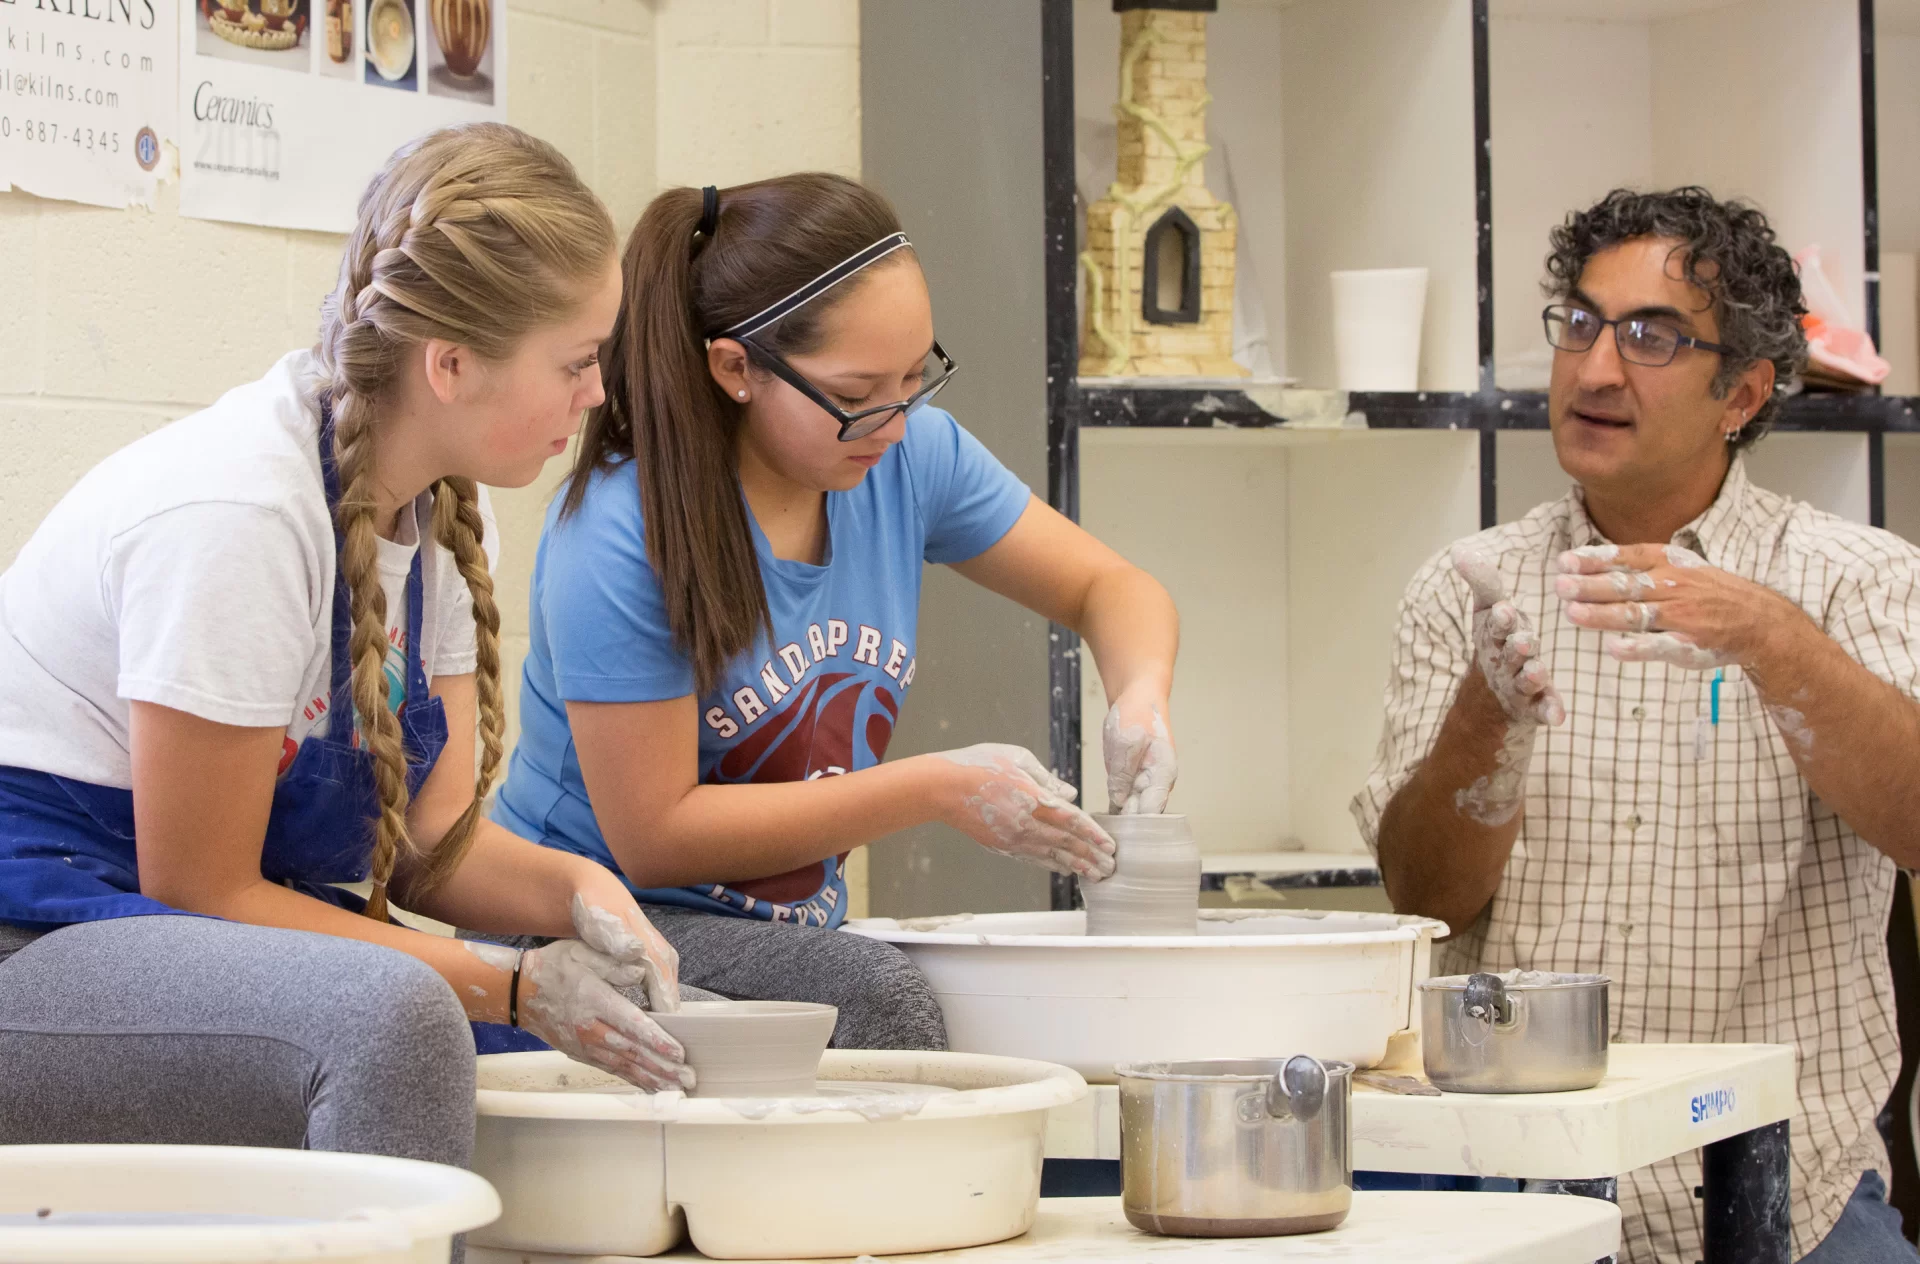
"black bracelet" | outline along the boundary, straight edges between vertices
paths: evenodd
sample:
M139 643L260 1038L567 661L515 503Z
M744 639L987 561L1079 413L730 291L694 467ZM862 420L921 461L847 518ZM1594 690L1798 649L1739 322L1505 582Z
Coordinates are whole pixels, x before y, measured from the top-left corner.
M514 1028L519 1028L518 1007L518 999L525 952L522 950L517 957L511 976L509 999L509 1025Z

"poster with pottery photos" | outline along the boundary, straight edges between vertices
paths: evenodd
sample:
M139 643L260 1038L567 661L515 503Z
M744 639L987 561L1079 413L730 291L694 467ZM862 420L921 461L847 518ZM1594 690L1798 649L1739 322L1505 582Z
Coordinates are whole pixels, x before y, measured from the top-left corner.
M505 116L504 0L180 0L181 210L192 217L339 233L351 229L357 200L367 181L402 143L442 126Z
M497 30L493 18L493 0L423 0L431 36L427 43L427 90L430 94L491 106L494 98L493 42Z

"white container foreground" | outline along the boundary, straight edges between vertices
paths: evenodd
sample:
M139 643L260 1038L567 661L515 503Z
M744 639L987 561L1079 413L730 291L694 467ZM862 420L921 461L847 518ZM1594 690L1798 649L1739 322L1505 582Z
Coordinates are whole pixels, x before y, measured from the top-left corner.
M1418 387L1422 329L1428 279L1426 268L1394 268L1331 272L1334 336L1339 389L1350 391L1416 391Z
M924 971L943 1009L951 1049L1043 1060L1071 1066L1090 1082L1111 1083L1117 1062L1306 1055L1372 1067L1382 1062L1392 1034L1416 1026L1415 985L1429 974L1431 940L1447 927L1430 919L1371 913L1288 913L1203 909L1194 936L1086 936L1084 912L1001 913L907 920L868 919L847 923L847 930L896 944Z
M721 1259L791 1259L922 1252L976 1246L1026 1233L1037 1211L1044 1136L1050 1111L1086 1095L1085 1081L1064 1067L1012 1059L952 1053L829 1050L818 1068L821 1095L789 1098L690 1098L677 1091L650 1095L556 1053L499 1054L479 1058L476 1168L498 1186L505 1209L497 1223L470 1237L469 1264L574 1256L648 1256L673 1248L685 1233L704 1256Z
M215 1146L0 1145L0 1259L12 1264L236 1264L320 1260L341 1264L446 1264L453 1235L486 1225L499 1214L500 1200L484 1179L456 1168L404 1159L336 1153Z

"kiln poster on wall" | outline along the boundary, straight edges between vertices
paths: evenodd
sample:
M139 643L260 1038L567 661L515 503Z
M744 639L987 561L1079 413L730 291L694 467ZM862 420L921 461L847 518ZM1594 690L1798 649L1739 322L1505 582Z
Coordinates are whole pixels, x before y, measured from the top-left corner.
M153 204L156 183L170 172L176 133L176 0L0 0L0 192L15 187L39 196L113 207Z
M179 0L182 213L190 216L290 228L343 232L353 227L357 197L371 176L403 142L439 127L461 122L505 118L504 0Z

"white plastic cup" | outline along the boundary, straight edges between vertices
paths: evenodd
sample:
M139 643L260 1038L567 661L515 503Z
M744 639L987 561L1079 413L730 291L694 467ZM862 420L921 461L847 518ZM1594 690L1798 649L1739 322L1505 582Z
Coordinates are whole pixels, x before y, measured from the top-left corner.
M1428 276L1425 267L1336 271L1331 273L1338 388L1349 391L1414 391L1418 389L1421 337Z

